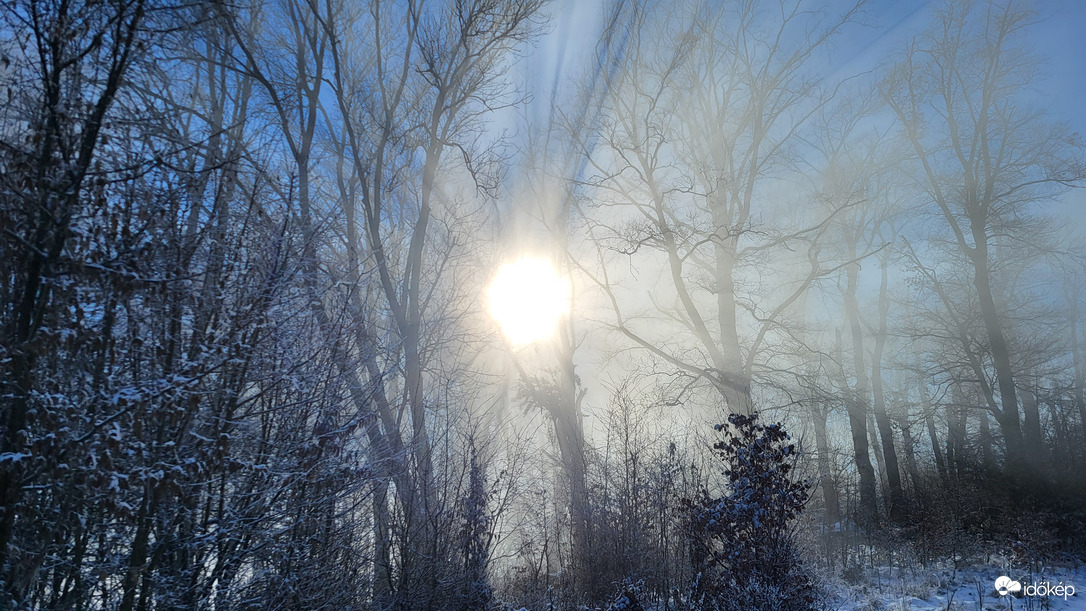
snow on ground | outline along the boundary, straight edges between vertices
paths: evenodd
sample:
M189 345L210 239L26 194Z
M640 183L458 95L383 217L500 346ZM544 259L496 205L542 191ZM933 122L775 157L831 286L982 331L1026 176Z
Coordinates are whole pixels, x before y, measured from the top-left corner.
M890 570L887 566L863 576L867 583L852 585L842 582L836 588L838 599L836 606L829 606L840 611L974 611L1032 610L1057 611L1086 611L1086 566L1056 568L1031 574L1027 571L1017 571L994 564L955 571L951 568L939 570L925 570L920 567ZM1065 599L1060 596L1000 596L995 589L995 579L1004 575L1019 582L1024 589L1047 582L1048 587L1073 585L1075 593Z

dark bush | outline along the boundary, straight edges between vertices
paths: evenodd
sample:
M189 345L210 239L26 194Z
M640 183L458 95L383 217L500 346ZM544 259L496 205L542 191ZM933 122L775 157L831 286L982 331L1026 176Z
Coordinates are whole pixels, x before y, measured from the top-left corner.
M760 425L757 414L729 416L728 425L717 425L723 438L713 445L716 456L723 463L726 488L724 496L714 497L705 489L698 499L686 501L690 514L691 559L699 576L691 588L691 607L698 609L723 610L755 609L806 610L814 605L817 592L802 564L797 550L794 523L808 499L810 482L794 480L792 473L796 456L795 447L780 424Z
M645 597L645 589L644 582L640 580L636 582L627 579L622 582L620 590L607 607L607 611L644 611L644 607L641 602Z

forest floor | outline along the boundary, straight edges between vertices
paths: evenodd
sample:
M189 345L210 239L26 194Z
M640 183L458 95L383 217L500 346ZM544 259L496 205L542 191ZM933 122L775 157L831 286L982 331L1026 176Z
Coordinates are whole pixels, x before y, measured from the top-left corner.
M936 569L885 567L867 572L857 584L846 583L828 584L838 595L835 608L839 611L991 611L1020 610L1086 611L1086 565L1054 567L1032 574L1017 574L997 564L990 564L956 570L952 567ZM1074 595L1024 596L1001 596L995 591L994 580L1005 574L1021 583L1024 591L1030 591L1030 586L1053 588L1063 586L1059 591L1066 593L1066 585L1074 586Z

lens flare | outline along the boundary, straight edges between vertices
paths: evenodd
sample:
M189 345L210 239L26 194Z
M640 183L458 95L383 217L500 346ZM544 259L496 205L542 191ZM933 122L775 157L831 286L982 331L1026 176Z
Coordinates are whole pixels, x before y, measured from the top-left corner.
M501 266L487 290L488 312L498 323L503 333L513 345L521 346L544 339L553 334L559 321L570 310L570 293L568 282L560 276L547 260L535 258L524 258Z

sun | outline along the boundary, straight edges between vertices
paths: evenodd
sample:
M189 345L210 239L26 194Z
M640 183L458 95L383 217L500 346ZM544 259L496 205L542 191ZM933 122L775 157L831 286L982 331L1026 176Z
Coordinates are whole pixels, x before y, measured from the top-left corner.
M488 312L498 323L503 333L513 345L520 346L548 338L553 334L559 321L570 310L570 293L568 282L560 276L547 260L536 258L523 258L501 266L487 289Z

